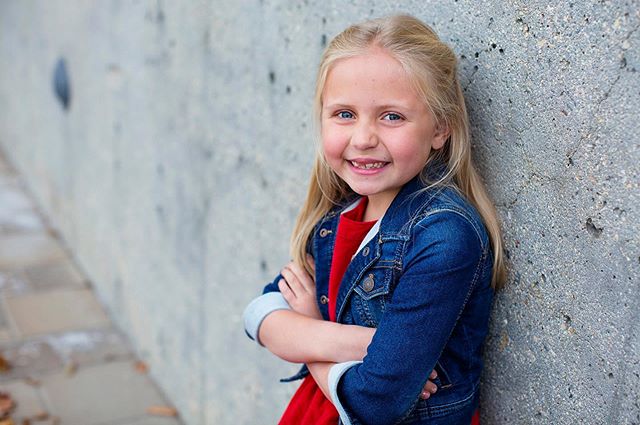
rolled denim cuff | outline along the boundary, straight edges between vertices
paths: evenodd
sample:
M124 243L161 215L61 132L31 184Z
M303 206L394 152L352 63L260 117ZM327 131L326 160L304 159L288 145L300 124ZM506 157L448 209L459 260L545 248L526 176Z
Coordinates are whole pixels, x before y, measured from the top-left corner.
M246 308L243 313L244 324L247 335L252 339L256 341L262 346L265 346L259 341L258 334L260 326L267 315L277 310L290 310L291 308L283 296L280 292L269 292L258 297L251 302Z
M346 425L352 425L351 420L338 397L337 392L339 381L343 374L350 368L358 364L362 363L362 361L350 361L348 362L338 363L331 367L328 377L329 392L333 403L340 416L341 421Z

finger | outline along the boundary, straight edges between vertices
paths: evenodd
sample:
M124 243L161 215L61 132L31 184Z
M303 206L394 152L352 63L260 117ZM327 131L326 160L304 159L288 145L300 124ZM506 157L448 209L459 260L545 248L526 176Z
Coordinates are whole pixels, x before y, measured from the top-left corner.
M306 258L308 263L315 274L315 262L313 257L309 254L307 254Z
M433 382L429 381L428 380L423 389L423 392L426 391L432 394L436 392L437 391L437 387Z
M303 288L307 292L311 294L315 294L315 284L307 272L301 266L293 262L285 267L292 271L297 278Z
M426 391L423 391L420 396L421 398L425 400L429 398L431 395L432 394Z
M304 292L306 292L306 290L300 282L297 277L289 267L290 266L286 266L282 269L281 274L285 279L287 284L296 297L300 296Z
M434 369L431 373L429 377L430 380L432 380L436 379L438 375L437 376L437 371Z
M285 279L280 279L278 282L278 287L280 291L285 298L286 299L290 297L291 297L295 298L295 294L291 289Z

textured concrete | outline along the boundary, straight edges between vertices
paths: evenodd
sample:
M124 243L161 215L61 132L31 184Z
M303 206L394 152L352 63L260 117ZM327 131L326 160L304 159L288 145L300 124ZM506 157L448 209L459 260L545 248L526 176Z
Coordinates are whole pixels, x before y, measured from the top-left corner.
M276 383L296 367L274 359L243 336L240 312L287 259L287 238L304 192L312 153L309 114L316 65L326 41L351 22L400 10L388 1L300 2L247 0L238 2L111 2L97 6L89 2L0 2L0 143L28 178L31 189L90 277L120 328L127 332L189 424L274 424L297 385ZM640 351L638 142L640 10L639 1L541 2L459 1L406 1L401 6L434 26L459 54L461 75L472 120L476 160L502 215L511 269L510 285L497 297L487 349L482 404L483 421L493 424L534 423L640 423ZM72 92L68 109L61 107L52 90L53 72L60 57L66 60Z

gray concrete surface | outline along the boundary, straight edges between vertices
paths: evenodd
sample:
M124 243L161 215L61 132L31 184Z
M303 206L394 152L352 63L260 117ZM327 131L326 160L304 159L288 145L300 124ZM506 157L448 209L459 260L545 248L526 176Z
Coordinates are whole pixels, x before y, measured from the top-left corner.
M180 425L179 416L147 374L148 367L137 360L127 339L114 328L97 299L86 278L54 230L31 200L23 180L7 162L0 149L0 393L12 400L14 408L8 409L4 402L0 412L0 423L5 425L38 423L44 425L134 425L142 423L161 425Z
M26 177L38 200L96 284L99 295L189 424L264 424L276 422L297 385L276 382L297 367L276 360L243 336L241 310L288 258L287 243L311 163L310 108L315 69L325 42L352 22L397 11L409 11L433 26L460 56L460 71L472 120L476 161L499 208L512 269L508 287L497 296L487 349L482 402L483 422L493 424L640 423L638 176L638 140L640 9L638 1L543 2L457 1L406 1L400 5L385 1L246 1L232 2L24 2L0 2L0 143ZM63 109L52 92L53 73L59 58L65 58L72 88L69 109Z

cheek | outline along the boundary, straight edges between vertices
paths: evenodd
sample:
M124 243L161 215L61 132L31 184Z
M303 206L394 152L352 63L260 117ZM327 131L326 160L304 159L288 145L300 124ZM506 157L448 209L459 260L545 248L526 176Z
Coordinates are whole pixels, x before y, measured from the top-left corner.
M341 160L346 145L345 144L339 132L334 132L326 130L323 130L321 134L323 151L326 158L329 162Z

